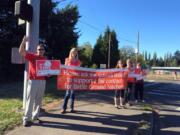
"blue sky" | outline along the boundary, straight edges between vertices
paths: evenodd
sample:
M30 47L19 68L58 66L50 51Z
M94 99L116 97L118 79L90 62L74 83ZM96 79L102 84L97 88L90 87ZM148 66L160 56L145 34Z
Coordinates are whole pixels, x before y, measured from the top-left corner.
M179 6L180 4L180 0L73 0L68 1L78 5L79 10L81 17L76 27L81 31L81 36L78 41L79 45L81 45L85 42L89 42L94 45L99 35L104 33L105 28L108 26L116 31L118 37L119 43L119 47L129 45L136 48L137 36L137 32L140 31L140 52L146 51L150 53L157 52L158 56L164 56L164 54L168 52L173 53L177 50L180 50L180 10Z

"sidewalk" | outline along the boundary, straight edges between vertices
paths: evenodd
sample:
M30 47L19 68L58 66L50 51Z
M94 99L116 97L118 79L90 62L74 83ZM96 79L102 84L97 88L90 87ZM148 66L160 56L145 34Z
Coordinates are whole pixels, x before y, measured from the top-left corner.
M127 109L118 109L114 108L113 101L113 91L110 95L105 92L82 92L84 93L78 92L82 94L77 94L75 105L76 113L68 113L68 109L66 114L60 114L60 108L58 104L42 115L40 118L44 122L41 124L35 124L30 127L26 127L26 128L22 126L18 127L13 130L8 132L6 135L130 135L133 131L140 121L144 120L146 115L145 114L151 115L151 113L143 110L142 106L138 105L134 105Z

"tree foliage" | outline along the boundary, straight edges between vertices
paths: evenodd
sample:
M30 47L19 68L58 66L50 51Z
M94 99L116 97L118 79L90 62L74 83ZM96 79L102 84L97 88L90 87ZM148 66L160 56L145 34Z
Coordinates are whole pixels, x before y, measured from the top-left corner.
M91 66L92 62L92 58L93 50L92 45L88 42L85 43L81 46L79 48L79 58L81 61L81 66L82 66L85 67L83 66L87 67Z
M130 46L126 45L128 46L124 46L120 48L120 58L121 60L126 61L128 59L132 59L130 60L135 61L136 57L135 59L135 51L133 47L131 46Z
M95 64L99 66L100 64L104 64L108 65L108 58L109 44L110 41L110 67L114 67L119 58L118 43L116 32L113 29L112 32L108 26L105 30L104 35L100 35L96 42L95 46L94 46L92 59Z
M50 51L49 55L57 59L61 59L63 62L65 57L67 57L70 49L77 46L77 42L79 35L79 33L76 27L76 25L80 16L79 17L79 12L77 6L73 5L68 5L65 7L61 9L57 8L57 2L53 2L52 0L41 0L40 19L40 37L46 40L48 46ZM25 25L21 26L17 26L17 18L14 17L14 8L15 0L0 0L0 76L5 80L9 79L13 79L13 77L18 78L19 74L22 78L23 69L23 65L15 65L11 64L11 51L12 47L18 47L22 39L23 35L25 35ZM17 66L18 67L18 71L20 72L17 72Z
M23 68L23 66L21 65L12 65L11 62L11 48L16 46L19 44L19 40L22 36L24 32L23 32L25 28L23 27L18 27L16 19L14 16L14 4L15 0L9 0L7 1L3 0L1 1L0 2L0 77L1 75L0 81L4 81L10 78L14 79L15 77L16 79L19 74L17 71L17 67L21 72Z

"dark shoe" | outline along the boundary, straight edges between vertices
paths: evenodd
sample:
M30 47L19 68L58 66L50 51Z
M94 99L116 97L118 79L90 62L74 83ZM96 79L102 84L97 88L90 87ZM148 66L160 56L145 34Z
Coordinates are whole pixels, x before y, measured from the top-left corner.
M65 111L64 109L60 111L61 114L65 114L66 113L66 109Z
M75 113L76 111L72 109L70 111L71 113Z
M40 107L40 112L45 112L45 109L41 108Z
M43 122L43 121L38 118L37 118L32 121L36 124L44 123Z
M32 122L30 121L24 121L23 124L24 127L30 127L32 124Z

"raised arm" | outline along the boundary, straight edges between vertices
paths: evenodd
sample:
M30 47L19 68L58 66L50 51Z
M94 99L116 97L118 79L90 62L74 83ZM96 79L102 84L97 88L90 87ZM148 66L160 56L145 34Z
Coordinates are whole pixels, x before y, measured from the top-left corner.
M23 56L27 55L26 54L25 46L28 39L26 36L24 36L22 41L19 47L19 53Z

